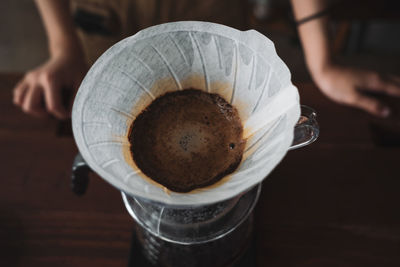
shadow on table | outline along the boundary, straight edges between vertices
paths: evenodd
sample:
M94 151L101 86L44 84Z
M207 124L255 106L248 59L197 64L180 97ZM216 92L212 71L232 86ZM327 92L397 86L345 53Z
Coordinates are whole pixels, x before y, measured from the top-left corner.
M0 208L0 250L2 266L19 266L20 260L26 252L25 241L25 233L22 221L17 214L13 212L8 209Z

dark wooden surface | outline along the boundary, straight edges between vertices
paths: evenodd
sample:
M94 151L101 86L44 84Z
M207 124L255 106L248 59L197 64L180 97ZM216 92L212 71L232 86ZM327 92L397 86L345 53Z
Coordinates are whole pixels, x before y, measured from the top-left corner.
M400 266L400 215L398 207L400 203L400 148L395 146L378 146L373 142L370 127L371 122L394 125L397 120L377 121L359 111L333 104L323 97L312 84L300 84L301 102L318 110L321 135L317 142L308 147L290 152L269 177L264 181L262 193L256 209L257 266ZM69 188L70 168L76 149L73 138L56 136L57 121L51 119L37 120L25 115L11 104L11 89L20 76L3 73L0 77L0 159L2 170L0 182L0 266L126 266L133 222L123 206L119 192L97 176L91 176L88 193L82 197L73 196Z
M337 105L329 101L311 84L298 84L302 103L317 109L321 132L319 140L308 147L289 152L282 162L264 182L261 197L256 209L258 256L259 266L400 266L400 215L399 211L400 197L400 147L392 145L378 146L373 141L373 134L370 129L371 124L377 125L385 134L378 137L385 143L388 133L383 130L389 127L396 140L400 139L398 110L400 103L398 99L382 98L390 103L394 111L393 117L386 120L378 120L360 111Z
M72 138L55 136L57 122L51 119L43 120L34 119L24 114L11 104L11 92L20 75L0 75L0 159L2 172L0 182L0 266L98 266L126 266L133 222L123 205L120 193L98 177L91 177L88 193L82 197L74 196L70 189L70 172L73 158L77 151Z

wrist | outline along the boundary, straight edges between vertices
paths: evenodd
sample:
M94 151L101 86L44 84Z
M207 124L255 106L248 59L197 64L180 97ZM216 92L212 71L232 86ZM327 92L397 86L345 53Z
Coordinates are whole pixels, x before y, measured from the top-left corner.
M49 47L50 56L53 58L57 58L66 56L71 57L79 57L84 58L84 53L81 44L77 35L71 35L65 34L65 36L58 38L54 40L50 40Z
M337 65L333 62L330 60L324 60L326 61L321 61L319 64L309 65L309 70L311 75L315 82L325 78L327 76L339 69Z

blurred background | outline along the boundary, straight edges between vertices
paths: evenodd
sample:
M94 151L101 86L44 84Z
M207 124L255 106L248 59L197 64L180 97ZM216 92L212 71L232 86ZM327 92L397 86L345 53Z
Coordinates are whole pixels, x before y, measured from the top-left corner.
M346 5L343 9L343 13L334 18L332 26L335 30L333 41L337 56L343 61L350 64L385 71L395 72L399 70L400 42L400 17L397 12L398 5L393 1L385 1L390 3L374 8L374 1L364 1L362 6L352 6ZM44 29L36 7L32 0L2 0L0 4L0 31L3 35L0 41L0 72L25 72L42 63L47 59L48 55L47 41ZM278 53L289 67L295 81L301 81L309 79L296 29L291 11L289 0L249 0L247 21L243 28L255 28L274 41Z

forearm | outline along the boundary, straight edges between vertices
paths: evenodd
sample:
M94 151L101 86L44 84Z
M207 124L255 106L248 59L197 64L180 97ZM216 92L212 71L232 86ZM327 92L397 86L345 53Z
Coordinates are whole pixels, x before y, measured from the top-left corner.
M307 65L314 79L328 66L331 65L331 51L327 23L327 16L322 16L299 25L298 30L302 45ZM316 14L326 8L325 1L317 0L291 0L296 21L298 21L309 16Z
M37 6L41 15L46 31L48 37L49 49L51 56L56 56L67 53L72 53L75 55L83 56L82 49L74 25L70 12L69 0L35 0Z

